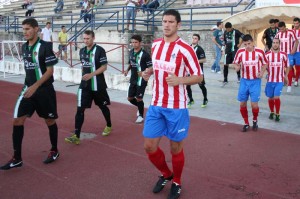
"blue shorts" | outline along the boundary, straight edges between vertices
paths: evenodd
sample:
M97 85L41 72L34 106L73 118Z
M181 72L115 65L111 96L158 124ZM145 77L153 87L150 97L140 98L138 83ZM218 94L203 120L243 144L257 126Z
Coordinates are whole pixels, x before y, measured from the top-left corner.
M275 96L280 96L282 91L283 85L284 85L283 82L267 82L265 89L265 95L269 98L273 98Z
M242 78L241 77L240 85L237 98L240 102L247 102L250 94L251 102L257 102L260 100L261 86L261 79L254 79L250 80Z
M146 116L143 132L143 136L146 138L158 138L164 136L168 137L171 141L179 142L186 138L188 134L190 119L188 109L177 109L165 108L157 106L153 106L151 105L148 110Z
M136 11L135 7L127 7L126 14L127 21L128 20L132 20L130 19L134 20L136 16Z
M298 66L300 65L300 52L296 52L296 53L292 55L290 54L288 54L289 66L299 65Z

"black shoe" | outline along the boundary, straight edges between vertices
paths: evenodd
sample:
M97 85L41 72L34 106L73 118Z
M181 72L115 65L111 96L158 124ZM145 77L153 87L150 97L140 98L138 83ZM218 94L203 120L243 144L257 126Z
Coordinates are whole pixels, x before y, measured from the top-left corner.
M22 160L18 160L14 158L12 159L6 164L0 167L1 170L8 170L12 168L21 167L23 163Z
M269 119L272 120L274 119L274 113L272 111L269 116Z
M253 121L252 131L253 129L253 131L257 131L258 130L258 126L256 121Z
M47 158L43 161L46 165L47 164L54 162L59 156L59 152L57 151L50 151L50 153L49 153Z
M208 102L208 100L206 98L203 102L203 105L202 103L201 108L205 108L207 106Z
M243 132L247 132L247 130L251 127L247 124L243 126L242 131Z
M181 186L175 183L172 183L171 189L169 195L168 194L168 199L178 199L180 196L181 190Z
M278 122L280 121L280 115L277 115L276 113L275 117L275 121Z
M159 179L153 189L153 193L159 193L165 186L167 182L173 179L173 173L170 177L166 178L165 178L162 176L159 177Z

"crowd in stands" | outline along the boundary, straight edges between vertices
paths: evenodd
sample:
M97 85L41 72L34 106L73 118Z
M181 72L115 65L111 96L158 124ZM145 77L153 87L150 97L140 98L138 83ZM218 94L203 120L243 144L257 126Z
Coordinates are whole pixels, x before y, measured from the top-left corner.
M33 2L29 1L29 4L26 6L27 10L25 14L26 17L31 16L31 15L34 11L34 6Z
M195 5L199 6L212 5L217 5L232 4L236 4L241 0L187 0L186 3L187 5L191 5L191 6ZM244 0L241 2L248 3L252 0Z
M54 7L54 12L57 13L61 12L63 9L64 5L64 1L62 0L54 0L57 4L55 8Z

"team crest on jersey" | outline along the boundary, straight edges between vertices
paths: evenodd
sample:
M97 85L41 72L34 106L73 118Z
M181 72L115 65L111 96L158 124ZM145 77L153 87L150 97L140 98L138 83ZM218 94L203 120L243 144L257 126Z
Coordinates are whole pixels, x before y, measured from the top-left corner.
M174 53L171 55L172 59L175 59L176 58L176 54Z

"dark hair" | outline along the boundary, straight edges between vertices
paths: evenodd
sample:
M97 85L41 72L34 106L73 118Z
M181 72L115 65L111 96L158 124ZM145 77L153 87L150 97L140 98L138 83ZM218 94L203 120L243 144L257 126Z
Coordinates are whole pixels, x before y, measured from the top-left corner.
M195 35L198 39L199 41L200 39L200 35L198 34L193 34L194 37Z
M274 19L270 19L269 22L270 24L275 23L275 20Z
M46 22L46 25L51 24L51 22Z
M64 24L63 26L62 24L61 29L65 28Z
M232 24L229 22L228 22L225 24L225 28L232 28Z
M245 42L248 41L253 41L253 39L251 35L249 34L248 34L244 35L245 36L241 39Z
M38 23L36 19L32 18L29 18L25 19L22 23L22 25L29 25L34 28L37 27L38 27Z
M278 23L279 21L279 19L274 19L274 23Z
M178 11L174 9L169 9L165 11L164 10L163 16L168 15L170 15L175 16L177 23L181 22L181 17Z
M95 37L95 33L91 30L87 30L83 32L85 33L83 34L92 35L92 37Z
M219 21L217 23L217 27L218 27L224 22Z
M134 35L130 38L136 40L140 42L142 41L142 37L139 35Z
M278 23L278 27L286 27L286 26L285 22L281 21Z
M280 43L280 39L276 37L272 40L274 41L275 39L279 41L279 45Z
M300 22L300 19L297 17L293 19L293 22Z

